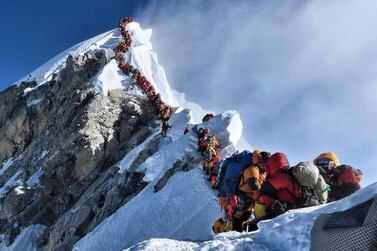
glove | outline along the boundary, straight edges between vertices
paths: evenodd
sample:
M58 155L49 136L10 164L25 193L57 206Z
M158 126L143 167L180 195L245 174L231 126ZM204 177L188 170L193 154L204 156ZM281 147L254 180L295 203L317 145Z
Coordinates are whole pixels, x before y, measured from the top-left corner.
M272 206L271 204L270 211L269 209L271 215L275 217L276 216L283 214L287 211L287 204L285 203L281 203L280 201L276 200L274 200Z

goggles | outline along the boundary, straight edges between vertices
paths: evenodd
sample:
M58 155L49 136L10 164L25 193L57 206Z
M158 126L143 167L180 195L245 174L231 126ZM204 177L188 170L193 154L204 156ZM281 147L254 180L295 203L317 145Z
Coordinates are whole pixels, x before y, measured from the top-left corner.
M329 166L329 165L331 161L330 159L320 159L316 161L316 164L320 166Z
M320 173L323 175L323 174L327 174L328 172L332 172L335 166L333 161L329 159L320 159L316 161L316 164L319 168Z

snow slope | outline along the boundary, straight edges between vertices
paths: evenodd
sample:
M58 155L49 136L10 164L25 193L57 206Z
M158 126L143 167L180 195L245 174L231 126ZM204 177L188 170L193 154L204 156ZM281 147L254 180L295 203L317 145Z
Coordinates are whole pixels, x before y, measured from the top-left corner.
M216 235L213 240L204 242L199 244L191 242L176 241L167 239L152 239L138 244L126 250L129 250L173 250L266 250L273 251L277 250L296 251L303 251L310 250L310 234L314 221L318 215L325 213L332 213L346 210L377 196L377 183L374 183L339 201L316 207L294 210L288 212L274 219L260 222L258 231L253 233L242 233L232 232Z
M38 251L39 249L37 246L37 241L38 237L42 234L44 229L45 229L45 226L41 225L31 225L22 231L21 233L9 247L0 244L0 251ZM2 237L3 236L0 236L0 241Z
M75 245L74 250L120 250L149 238L162 237L184 240L204 241L212 237L211 223L222 215L217 204L216 193L211 188L204 175L199 164L201 158L197 152L197 141L196 136L193 132L183 135L183 129L191 119L187 109L173 115L171 119L172 128L165 139L161 143L158 151L147 159L136 171L145 173L144 180L150 182L139 194L108 218L93 231L88 234ZM239 139L238 129L242 128L242 124L239 118L239 114L235 112L228 112L215 116L211 121L197 125L209 127L219 137L224 146L231 145ZM158 192L154 193L154 187L160 179L173 165L178 159L182 159L189 155L198 161L198 167L188 172L179 172L172 176L164 188ZM120 169L125 172L134 159L135 152L131 151L120 163ZM144 142L133 150L139 152L146 143ZM151 137L159 137L153 133ZM144 141L151 141L150 137Z
M132 39L132 43L128 52L124 53L124 57L127 62L140 70L143 74L151 83L159 94L160 93L162 100L166 103L174 107L179 107L180 105L173 92L167 80L164 69L158 62L157 54L152 50L152 46L149 40L150 40L152 32L151 29L143 30L137 22L131 22L126 27ZM119 89L126 89L131 81L131 78L127 76L118 68L117 63L115 59L110 61L98 75L92 79L92 83L97 89L105 94L110 90ZM108 39L113 38L114 41L120 42L119 33L114 31L107 35ZM85 47L89 49L97 48L104 49L108 48L107 45L114 45L108 42L96 47ZM99 41L103 41L106 38L103 38ZM81 52L81 47L80 48L80 54Z
M164 69L158 62L157 54L152 50L152 46L149 40L152 34L152 30L142 30L139 24L135 22L130 22L126 27L126 28L131 36L132 42L130 50L126 53L125 57L126 61L141 71L146 78L150 81L155 88L156 92L160 93L163 101L174 107L178 107L180 105L177 100L173 93L171 88L167 80Z
M320 214L344 210L377 195L377 183L361 190L351 196L340 201L323 206L291 211L272 220L261 222L259 232L245 234L232 232L213 236L211 224L223 214L217 205L216 192L210 188L198 162L197 167L187 172L176 172L159 192L155 192L155 186L158 182L177 160L190 156L197 161L201 159L196 150L197 142L193 131L183 136L183 130L187 125L210 128L212 134L216 134L222 144L228 147L221 154L226 155L232 153L240 141L243 147L251 149L242 136L242 122L239 114L233 110L216 115L210 122L199 124L201 118L207 111L196 104L186 101L184 94L177 93L169 85L163 67L159 65L156 53L152 49L150 39L152 30L143 30L138 23L132 22L126 27L132 38L131 48L124 56L127 61L141 71L154 86L166 103L179 108L170 120L172 127L168 133L168 137L161 139L159 149L142 164L134 170L129 170L137 157L149 144L160 136L158 130L127 154L118 164L119 172L136 171L145 173L144 180L150 182L143 190L74 245L74 250L123 250L131 246L130 250L309 250L310 240L310 232L314 219ZM30 77L26 77L17 82L35 79L39 86L52 79L53 74L58 72L64 67L64 63L69 54L76 56L92 49L112 49L122 40L117 29L102 34L72 47L53 58L32 73ZM131 79L120 71L115 60L111 60L91 81L97 90L105 95L109 91L119 89L128 89ZM42 232L43 226L35 225L24 229L11 246L7 247L0 244L0 251L21 250L37 250L35 243L37 238ZM0 196L11 186L18 185L18 173L0 189ZM40 173L27 182L29 186L38 185ZM0 173L7 169L13 163L11 158L8 162L4 162ZM34 90L36 88L27 88L24 95ZM33 105L40 101L36 100L28 105Z
M92 38L73 46L54 57L32 72L30 76L26 76L14 83L18 85L23 81L29 81L33 80L37 81L38 85L42 85L47 81L51 80L54 73L58 73L64 66L68 55L76 56L84 53L90 50L101 49L111 49L117 46L121 40L121 35L118 29L113 30L109 31ZM26 92L33 90L31 89L27 89Z
M207 183L199 167L186 173L182 172L178 173L172 177L161 191L154 193L154 183L150 184L133 199L106 220L92 232L87 235L75 245L74 250L99 250L104 251L109 250L121 250L146 239L158 237L165 237L176 239L206 240L212 237L211 228L209 222L216 220L221 214L217 207L216 196Z

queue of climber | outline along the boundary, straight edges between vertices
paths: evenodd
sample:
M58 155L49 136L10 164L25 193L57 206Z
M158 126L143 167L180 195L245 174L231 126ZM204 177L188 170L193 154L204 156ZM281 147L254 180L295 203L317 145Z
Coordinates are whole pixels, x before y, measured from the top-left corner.
M170 127L169 120L172 114L172 107L161 100L161 96L155 89L149 80L136 68L124 60L123 54L129 51L132 41L131 37L126 28L127 25L133 21L132 17L127 17L119 20L119 26L121 33L123 41L114 49L115 57L118 62L118 66L122 71L125 74L133 79L135 83L140 89L148 98L149 102L154 109L155 113L159 116L159 118L162 122L162 127L161 132L162 136L166 136L167 132Z
M284 213L288 210L319 205L338 200L351 194L360 188L360 181L363 176L361 171L348 165L341 165L335 154L327 152L320 155L312 162L301 162L291 167L284 153L272 153L256 150L254 152L244 151L227 158L218 168L219 172L216 180L220 205L225 212L225 216L213 225L214 232L220 232L229 230L240 231L251 231L257 229L257 223L261 220L272 218ZM229 229L223 228L225 226L233 226ZM228 224L219 224L224 221Z
M220 208L224 211L224 215L214 223L212 228L215 233L231 231L252 231L257 230L257 225L259 221L272 218L284 213L288 210L319 205L338 200L347 196L360 189L360 182L363 177L363 172L349 165L341 164L336 155L330 152L323 153L316 157L312 162L304 161L291 166L285 154L280 152L275 153L259 150L237 152L227 158L221 159L219 155L223 147L212 133L209 128L195 128L191 129L197 134L198 144L198 150L203 158L203 168L213 188L218 190L218 197ZM203 117L203 123L213 118L211 113ZM184 134L191 130L186 128Z
M212 134L209 128L185 128L184 135L192 130L197 136L198 143L197 147L202 156L202 166L213 188L217 190L220 208L224 211L224 215L213 224L213 231L217 233L229 231L252 231L257 229L257 223L261 220L272 218L292 209L319 205L340 199L351 194L360 188L360 181L363 176L361 171L348 165L341 165L335 154L330 152L322 153L311 162L301 162L294 166L290 165L285 154L279 152L272 154L266 151L257 150L237 152L227 158L223 158L219 155L223 148L216 136ZM155 89L149 80L136 68L124 60L123 54L128 52L133 40L125 27L134 20L130 17L120 19L119 26L123 40L114 50L118 65L124 74L131 77L140 90L147 96L149 102L162 122L162 135L166 136L167 132L170 127L169 120L172 114L172 107L162 101L161 96ZM202 122L210 121L214 116L211 112L203 117Z

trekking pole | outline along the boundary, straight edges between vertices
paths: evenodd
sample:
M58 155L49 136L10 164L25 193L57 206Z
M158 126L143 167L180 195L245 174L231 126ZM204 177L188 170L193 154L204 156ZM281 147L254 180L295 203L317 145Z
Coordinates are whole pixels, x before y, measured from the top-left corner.
M255 223L256 222L256 218L251 216L253 218L249 218L246 222L245 220L242 224L244 230L246 224L246 233L250 232L249 231L249 229L250 225Z

